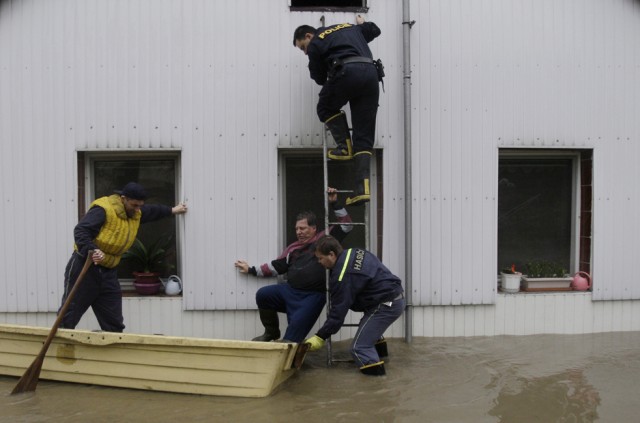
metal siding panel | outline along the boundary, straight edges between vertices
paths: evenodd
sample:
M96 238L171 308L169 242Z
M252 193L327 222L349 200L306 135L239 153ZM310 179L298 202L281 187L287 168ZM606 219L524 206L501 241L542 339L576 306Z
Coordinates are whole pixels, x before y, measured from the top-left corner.
M466 324L465 326L466 318L466 310L460 306L456 308L451 308L451 321L448 328L447 328L446 332L456 334L453 336L465 336Z
M498 320L497 321L497 325L503 333L515 333L519 330L517 328L517 323L521 323L518 326L522 326L524 323L523 321L524 315L521 316L517 311L516 303L517 303L516 299L511 300L511 298L506 299L512 301L505 301L505 306L503 307ZM517 316L516 319L512 317Z
M46 76L44 82L43 99L41 100L46 110L46 118L43 124L43 133L42 144L46 166L46 177L41 182L44 187L49 207L48 214L56 224L46 221L44 236L44 246L61 245L68 246L66 251L63 247L52 249L46 256L46 269L41 281L45 282L42 289L46 295L46 299L42 302L42 311L56 310L60 303L59 287L62 283L64 269L69 252L71 234L65 232L67 219L65 215L69 203L66 191L68 186L66 180L66 170L76 168L69 163L71 157L64 148L59 148L55 141L64 137L64 118L63 113L64 107L61 101L63 94L62 84L64 68L63 55L59 47L63 38L63 28L58 22L62 22L63 10L51 2L47 2L44 11L47 18L45 37L56 47L45 51L45 64Z
M40 200L41 209L40 214L43 210L47 215L54 216L56 207L52 197L53 192L50 184L55 178L55 164L49 154L52 145L47 139L47 128L51 127L50 110L47 106L47 100L51 99L49 91L50 84L46 84L51 62L48 51L41 51L35 48L31 52L32 59L31 64L33 71L31 83L33 87L32 114L32 141L35 147L29 151L32 157L32 165L37 171L31 173L29 177L32 188L27 191ZM46 8L36 9L33 17L35 41L51 39L51 29L46 20ZM37 282L31 294L35 302L33 309L37 311L48 311L48 292L46 283L44 289ZM54 268L49 269L49 265L52 264L53 255L47 255L39 260L39 266L34 266L34 276L37 281L47 281L47 274ZM47 233L51 232L47 223L44 219L35 219L31 224L41 240L47 241ZM33 254L38 245L29 248ZM38 94L43 98L37 101Z
M291 49L290 30L300 23L317 21L319 13L293 13L255 1L212 3L199 1L168 2L46 2L2 2L0 20L1 42L11 52L0 59L0 88L16 100L0 102L1 119L11 124L2 130L3 157L10 157L2 184L4 221L21 222L26 231L18 238L14 225L2 226L5 290L0 309L55 310L76 216L74 154L56 145L67 142L81 149L183 147L183 183L191 208L184 230L185 304L188 309L254 307L252 295L261 283L238 276L231 262L245 253L250 260L268 260L278 253L278 215L276 146L318 146L321 127L314 112L318 87L309 79L304 56ZM594 167L594 262L595 298L638 298L640 291L625 263L637 256L638 246L631 237L639 231L631 210L637 209L638 189L618 183L636 179L638 86L634 78L638 54L638 5L622 0L611 5L597 2L486 2L461 7L444 2L412 3L416 25L412 31L414 74L414 274L415 304L492 303L495 298L495 145L536 146L596 146L598 162ZM372 5L370 19L379 23L384 33L371 47L387 64L386 93L381 96L377 143L385 148L384 261L401 275L404 250L402 234L403 192L400 55L399 6L388 2ZM230 46L246 43L251 26L260 28L276 51L260 50L253 58ZM21 274L37 238L50 253L37 268ZM30 192L53 220L39 221L32 206L23 214L19 192ZM247 9L261 10L260 17L239 26L231 17ZM228 247L224 254L207 254L212 238ZM37 168L12 171L13 163L35 163ZM326 14L328 22L347 20L347 14ZM46 52L37 51L41 42L51 44ZM16 22L6 29L8 13ZM251 210L262 209L264 221Z
M15 294L16 280L16 273L15 268L16 264L15 244L15 225L7 225L7 222L15 222L15 211L12 200L13 192L13 170L10 165L13 161L13 131L12 126L8 124L13 118L12 112L13 108L12 95L0 95L0 136L2 140L2 155L0 155L0 185L3 205L0 209L0 224L2 228L3 241L0 245L0 257L5 258L0 275L0 310L17 311L17 298ZM0 55L0 92L5 93L11 93L13 72L12 61L14 54L14 33L10 24L12 19L12 5L8 2L0 2L0 50L9 53Z
M546 333L569 334L640 330L640 301L591 301L590 295L585 293L559 293L555 294L519 294L499 295L495 305L461 306L416 307L414 311L414 336L486 336L535 334ZM161 333L166 335L214 338L249 339L263 330L255 311L196 311L188 313L183 312L181 298L125 297L123 301L123 310L128 333ZM50 326L56 318L55 313L0 313L0 322L41 326ZM78 327L91 330L100 328L92 312L87 312ZM398 319L386 333L386 337L401 337L403 333L402 319ZM331 338L337 341L352 338L354 329L346 328ZM350 313L345 321L357 323L358 317ZM573 311L566 312L567 302L574 302ZM286 322L281 318L281 330L285 328ZM566 325L567 321L573 321L574 325ZM486 321L495 321L494 327ZM532 322L542 317L542 322Z
M24 265L23 261L17 259L22 256L16 252L16 232L19 226L14 223L19 221L19 214L20 203L16 197L16 192L19 188L13 166L16 161L17 150L21 144L16 135L17 128L9 123L15 122L17 102L13 100L18 89L17 85L14 80L17 72L16 65L19 50L17 44L19 37L14 28L18 21L13 15L17 6L8 2L1 2L0 7L0 51L9 53L0 55L0 90L3 94L0 98L0 135L2 139L2 152L0 158L2 177L0 181L3 205L0 209L0 222L3 241L0 247L0 257L4 258L0 283L3 288L0 300L0 310L15 311L19 309L17 288L23 285L18 278L19 272L18 267Z
M576 333L577 322L573 318L576 312L575 309L575 297L565 296L558 297L558 309L556 312L556 323L557 327L556 329L558 333L568 332L572 333Z
M459 28L453 27L451 19L453 1L442 5L440 16L442 23L441 28L443 35L440 41L440 63L441 75L440 82L441 92L440 96L441 102L438 108L440 115L440 142L439 161L441 165L439 169L439 189L440 212L439 216L440 236L440 242L439 249L442 253L439 260L440 272L439 286L440 296L439 304L450 305L451 301L452 229L453 225L452 218L452 145L454 141L452 132L453 110L456 99L452 96L458 79L454 73L454 37Z
M442 309L442 334L447 333L454 333L457 325L457 322L455 318L455 309L451 307Z
M32 163L34 166L12 166L16 177L14 197L18 221L23 219L30 224L19 225L23 229L16 235L13 246L20 257L16 277L13 281L17 285L18 310L34 312L38 311L37 266L28 265L26 258L30 256L34 244L28 240L35 240L40 233L35 229L42 226L38 223L39 214L35 207L25 207L27 192L33 198L42 201L42 197L35 182L42 179L42 156L39 152L35 133L37 118L33 102L36 92L34 86L38 72L35 47L38 35L36 23L26 17L36 15L31 5L27 3L19 6L15 12L23 25L20 36L15 39L15 60L14 65L16 86L12 96L17 113L12 124L18 127L11 141L16 147L13 158L14 163Z
M516 298L504 298L504 300L511 300L515 302L515 306L517 323L515 330L511 333L515 335L520 334L525 334L530 323L532 319L532 314L531 309L527 310L527 303L533 300L533 298L529 298L522 296L516 296ZM496 331L496 333L503 333L505 334L510 333L501 328L500 327L501 331ZM497 298L497 304L502 298ZM513 314L504 317L514 316Z
M444 307L433 307L432 328L432 336L441 337L445 334L444 330L445 316L444 317L445 311Z
M418 113L429 111L431 117L418 118L420 124L425 123L429 126L423 130L420 125L414 133L414 138L422 139L426 129L430 141L428 149L418 148L414 155L419 155L418 163L429 162L428 166L421 166L430 174L422 176L421 169L417 170L415 189L420 190L413 198L419 198L418 222L426 229L418 229L417 233L427 234L428 245L421 243L414 260L424 263L427 256L431 261L428 278L422 277L422 283L419 287L421 304L471 303L470 292L473 288L473 278L462 280L460 268L474 262L470 256L462 252L485 251L489 248L464 248L472 239L481 242L492 239L479 235L462 238L461 222L464 208L462 199L468 200L462 181L467 181L466 172L471 172L471 166L462 167L461 163L469 162L473 152L468 147L474 145L473 139L462 139L463 130L451 116L462 114L464 100L462 88L468 69L460 69L460 52L469 40L461 38L460 9L451 10L451 5L431 2L428 8L418 8L418 15L427 17L429 24L416 26L416 31L428 29L424 36L419 34L415 51L426 52L428 56L417 54L422 69L429 69L430 87L438 87L430 92L427 86L416 82ZM482 289L476 289L475 301L482 301L483 291L488 289L488 302L492 302L493 284ZM484 180L473 176L469 178L478 181ZM420 105L426 102L432 106L426 107ZM423 48L422 44L430 45L430 49ZM419 23L426 20L419 17ZM437 287L428 287L435 283Z

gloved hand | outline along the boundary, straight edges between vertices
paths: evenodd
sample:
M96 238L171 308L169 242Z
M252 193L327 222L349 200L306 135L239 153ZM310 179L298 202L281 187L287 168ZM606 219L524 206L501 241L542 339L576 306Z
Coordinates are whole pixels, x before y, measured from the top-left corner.
M323 347L323 346L325 342L323 339L316 335L304 341L304 343L311 345L310 346L309 351L314 351L318 350Z

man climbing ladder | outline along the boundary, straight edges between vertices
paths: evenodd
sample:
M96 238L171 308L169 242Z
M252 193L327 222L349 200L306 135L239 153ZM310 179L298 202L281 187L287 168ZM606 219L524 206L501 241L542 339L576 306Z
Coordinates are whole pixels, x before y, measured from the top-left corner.
M379 95L379 84L383 75L381 60L374 61L368 43L380 35L381 31L373 22L366 22L360 14L356 18L356 25L344 23L316 29L308 25L302 25L295 30L293 45L303 51L309 58L309 69L311 78L322 87L316 110L321 121L325 123L338 147L327 152L327 156L333 160L353 160L355 164L356 189L352 197L346 199L346 206L361 205L370 200L369 178L371 157L375 139L375 129ZM353 127L353 137L351 137L346 115L341 108L349 102Z

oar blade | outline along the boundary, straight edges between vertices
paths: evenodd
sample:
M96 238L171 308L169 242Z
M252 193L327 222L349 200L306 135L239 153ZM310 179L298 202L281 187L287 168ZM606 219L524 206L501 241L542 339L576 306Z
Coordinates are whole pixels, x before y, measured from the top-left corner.
M62 321L62 319L71 303L77 290L89 269L92 261L93 250L89 250L83 267L65 301L58 313L58 315L47 338L46 339L40 352L31 365L25 372L14 389L11 394L15 394L23 392L35 391L45 356L48 349Z
M301 367L303 363L307 353L310 347L310 344L306 343L302 343L298 345L297 350L295 354L294 359L291 367L299 370Z
M36 388L43 363L44 357L38 356L31 365L25 372L16 385L11 393L11 395L27 392L33 392Z

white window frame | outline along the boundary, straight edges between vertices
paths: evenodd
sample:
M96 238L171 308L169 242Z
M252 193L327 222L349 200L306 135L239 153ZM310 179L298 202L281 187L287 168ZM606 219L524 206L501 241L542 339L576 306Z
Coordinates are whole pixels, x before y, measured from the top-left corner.
M581 183L581 155L579 151L573 150L545 149L518 149L500 148L498 158L498 172L499 174L500 160L504 158L515 159L547 159L551 158L564 159L571 159L572 167L571 222L570 266L569 273L573 274L578 271L580 255L580 227ZM497 249L496 256L499 256L500 246L496 243ZM499 186L497 191L499 195ZM496 184L498 180L496 176ZM496 213L496 219L498 218Z

